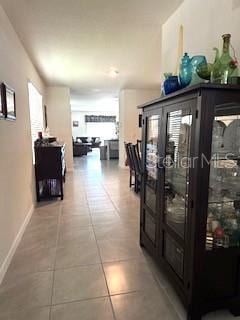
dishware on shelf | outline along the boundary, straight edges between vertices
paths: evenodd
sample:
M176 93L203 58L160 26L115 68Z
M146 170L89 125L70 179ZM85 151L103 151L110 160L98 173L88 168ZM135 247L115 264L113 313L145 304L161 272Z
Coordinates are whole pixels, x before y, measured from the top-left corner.
M233 120L226 128L224 132L224 144L225 148L229 150L229 152L233 153L235 155L240 155L240 119L235 119L237 120Z
M218 220L213 220L212 223L211 227L211 231L214 232L220 225L220 224Z
M216 120L218 121L214 121L213 125L212 140L212 153L216 153L220 151L221 153L221 150L224 146L224 139L223 137L226 126L222 121Z

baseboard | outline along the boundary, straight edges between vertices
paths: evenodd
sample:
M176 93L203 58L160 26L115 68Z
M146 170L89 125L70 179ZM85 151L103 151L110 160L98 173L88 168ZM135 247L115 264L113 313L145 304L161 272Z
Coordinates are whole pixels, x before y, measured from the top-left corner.
M34 206L32 206L28 212L25 219L24 220L23 224L22 224L18 233L14 240L10 249L3 263L0 267L0 284L1 284L9 266L17 248L20 242L26 228L31 218L34 208Z

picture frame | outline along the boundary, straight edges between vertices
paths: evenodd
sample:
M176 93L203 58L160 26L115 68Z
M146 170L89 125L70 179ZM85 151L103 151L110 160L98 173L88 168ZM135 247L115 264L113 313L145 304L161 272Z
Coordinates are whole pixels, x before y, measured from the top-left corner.
M5 118L8 120L12 120L12 121L16 120L16 104L15 91L11 87L4 83L2 85L2 101L3 107L5 114Z
M47 107L45 104L43 108L44 110L44 122L45 128L46 130L48 126L47 111Z
M79 127L79 121L75 121L74 119L73 123L73 127Z
M0 119L4 119L5 117L5 107L3 101L3 84L0 84Z

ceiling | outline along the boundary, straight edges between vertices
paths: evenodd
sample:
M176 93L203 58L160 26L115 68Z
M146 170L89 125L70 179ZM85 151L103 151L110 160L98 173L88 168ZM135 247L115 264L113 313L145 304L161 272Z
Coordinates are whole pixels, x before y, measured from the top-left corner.
M80 95L72 94L71 99L71 110L74 111L84 111L89 112L100 111L105 113L118 114L119 108L119 101L118 96L114 96L113 94L106 95L106 93L104 92L100 92L96 94L94 93L91 95L82 94Z
M74 96L87 98L102 96L114 98L121 88L158 88L160 83L161 25L180 4L183 0L66 0L0 0L2 5L36 67L45 82L50 85L62 85L69 86ZM115 78L108 77L111 66L119 70L119 75Z

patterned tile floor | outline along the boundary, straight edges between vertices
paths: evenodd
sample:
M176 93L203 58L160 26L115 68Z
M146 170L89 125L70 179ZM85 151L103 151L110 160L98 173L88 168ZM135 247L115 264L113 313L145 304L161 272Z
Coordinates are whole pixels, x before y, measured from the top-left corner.
M182 320L186 319L185 311L171 286L162 273L158 270L149 256L138 246L139 230L139 198L128 187L128 170L119 169L116 161L99 161L99 156L96 151L86 157L75 159L75 172L67 174L64 200L42 203L36 209L22 239L3 282L0 288L0 320L125 320ZM205 320L216 319L220 320L235 319L226 310L206 315Z

